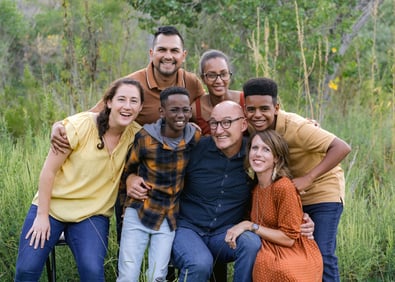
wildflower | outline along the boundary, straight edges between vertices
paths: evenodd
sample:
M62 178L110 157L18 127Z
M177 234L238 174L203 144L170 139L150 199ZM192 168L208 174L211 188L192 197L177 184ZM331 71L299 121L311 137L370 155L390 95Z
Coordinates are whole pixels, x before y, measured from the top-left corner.
M336 91L337 89L338 91L338 85L334 80L330 80L328 84L328 87L331 89Z

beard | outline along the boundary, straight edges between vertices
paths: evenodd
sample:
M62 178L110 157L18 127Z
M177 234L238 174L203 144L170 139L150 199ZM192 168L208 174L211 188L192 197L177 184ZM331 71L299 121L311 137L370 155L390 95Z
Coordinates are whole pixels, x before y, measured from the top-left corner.
M159 65L155 66L154 64L155 69L162 75L168 77L172 76L173 75L178 72L179 67L177 67L175 62L172 62L172 64L173 68L170 68L166 67L166 63L160 62Z

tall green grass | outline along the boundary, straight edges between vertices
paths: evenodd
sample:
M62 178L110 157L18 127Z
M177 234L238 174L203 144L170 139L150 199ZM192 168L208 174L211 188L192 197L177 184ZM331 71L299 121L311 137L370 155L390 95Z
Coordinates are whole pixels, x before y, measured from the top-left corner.
M346 177L346 202L339 228L337 251L342 281L392 281L395 276L395 226L394 222L395 192L395 95L394 55L383 57L391 65L379 72L373 68L376 55L376 45L372 43L371 52L362 52L368 43L362 40L359 46L356 42L350 53L341 59L349 64L343 64L339 79L339 90L331 92L325 97L325 76L328 72L327 58L329 49L324 52L314 51L329 48L327 38L322 38L319 46L307 46L302 24L297 27L300 53L309 56L301 56L299 70L297 66L289 68L297 73L297 77L291 72L279 73L276 62L288 59L279 57L278 49L270 49L269 42L258 35L249 41L249 46L255 57L256 76L267 75L278 81L282 107L307 117L312 117L318 120L323 128L327 129L346 141L352 146L352 152L342 163ZM56 84L50 89L36 87L33 93L30 88L26 88L26 92L32 93L31 99L19 100L11 108L0 115L0 281L13 281L20 230L31 200L37 189L38 177L49 148L49 123L65 116L58 111L68 111L58 105L69 105L63 83ZM59 281L79 281L75 264L68 247L59 247L57 251L57 272ZM114 224L112 218L108 257L105 265L107 281L115 281L117 260L117 247ZM80 92L89 94L83 110L96 103L101 92L94 89ZM0 93L8 103L18 93L14 88ZM267 22L264 28L264 36L271 29L278 47L276 26ZM9 128L13 126L17 133L7 130L4 118L7 118ZM307 57L316 57L315 69ZM385 76L392 72L392 84ZM28 82L32 80L26 72L24 81ZM52 98L61 99L62 103L53 103ZM101 76L108 79L108 72L102 72ZM36 117L34 126L28 121ZM45 269L41 281L46 281ZM309 68L317 72L309 74ZM232 277L232 265L228 271ZM43 95L32 95L39 92ZM263 62L259 59L262 54ZM298 12L296 5L296 17Z
M352 152L342 164L346 177L346 203L339 227L337 252L342 281L392 281L395 276L395 251L394 244L395 226L394 222L395 190L394 152L391 148L393 123L391 117L391 112L384 106L364 110L359 106L354 105L350 99L346 119L339 118L339 115L333 114L326 125L332 131L346 139L352 146ZM333 101L331 109L342 100L338 98Z
M44 161L49 149L49 129L47 128L39 132L36 132L34 138L31 132L26 132L26 136L14 141L11 135L0 129L0 205L1 209L0 218L0 281L12 281L15 273L15 267L18 249L19 236L25 216L30 206L33 197L37 190L38 178ZM78 272L70 249L66 246L60 246L56 248L57 273L58 281L67 282L79 281ZM105 269L106 281L115 281L116 277L118 245L116 239L115 220L112 216L111 222L108 255L105 261ZM47 281L47 275L45 267L40 281ZM141 281L147 281L143 277ZM144 262L143 269L146 269Z
M366 125L370 117L361 114L351 122L346 122L341 125L332 122L326 126L351 143L354 149L343 164L347 179L347 192L345 209L340 223L337 252L341 274L342 281L391 281L395 274L395 238L394 211L395 203L394 172L393 165L381 157L381 152L391 141L390 132L377 128L373 133L381 136L375 144L370 144L371 139L366 140L365 136L371 136L372 127ZM26 132L26 136L15 141L2 129L0 133L0 204L1 208L0 219L0 281L12 281L15 269L15 264L20 230L32 198L36 191L40 170L49 148L49 128L39 132ZM68 247L57 247L57 273L60 281L78 281L78 275L74 261ZM112 224L108 256L105 264L107 281L116 281L117 245L115 237L114 222L112 218ZM44 269L41 281L46 281L46 273Z
M395 192L395 102L394 98L395 88L393 56L387 56L392 63L392 85L388 83L388 78L379 75L374 63L377 53L375 41L371 41L371 50L367 56L361 56L359 48L366 48L366 42L360 45L356 44L348 57L358 61L358 76L347 76L347 69L355 71L355 64L343 65L344 73L339 72L343 81L339 81L339 88L324 95L325 75L328 71L328 67L320 51L316 54L318 63L310 72L308 67L309 63L304 55L306 50L303 44L306 37L301 26L298 26L300 64L304 67L299 67L301 75L297 82L298 87L294 87L296 78L287 79L281 78L275 71L271 72L273 77L278 77L282 106L288 111L293 111L304 116L318 119L322 127L334 133L352 146L352 152L342 163L346 176L346 202L339 228L337 250L342 281L393 281L395 274L395 250L394 246L395 226L394 222ZM277 50L271 50L269 44L264 42L265 56L276 58ZM257 41L251 48L254 54L259 54ZM275 69L275 64L263 67L271 70ZM257 70L264 63L256 60ZM374 24L377 19L377 14L373 13ZM320 50L319 45L309 50ZM314 88L316 93L310 93L310 87ZM298 15L298 8L295 4L296 18ZM376 37L375 28L371 36ZM322 74L315 69L323 69ZM257 76L266 74L257 72Z
M0 166L0 201L1 207L0 220L1 224L0 231L0 281L12 281L12 276L16 258L19 234L27 209L36 190L37 180L40 170L40 165L45 157L48 142L43 142L44 137L42 133L35 138L31 138L31 134L27 133L25 138L14 143L10 136L3 131L1 135Z

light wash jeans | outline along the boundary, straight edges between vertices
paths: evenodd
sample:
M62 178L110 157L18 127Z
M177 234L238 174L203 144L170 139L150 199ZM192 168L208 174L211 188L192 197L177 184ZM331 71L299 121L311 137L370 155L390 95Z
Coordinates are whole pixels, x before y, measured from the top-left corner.
M163 221L158 231L153 230L142 225L137 213L137 210L133 208L127 208L124 215L121 237L119 254L118 267L119 273L117 282L138 282L139 280L141 266L148 243L148 260L147 281L165 281L175 232L170 230L167 220Z
M225 262L235 261L234 270L233 282L252 282L252 271L255 261L256 255L261 246L261 241L259 236L252 232L248 231L241 234L237 239L237 246L235 250L231 249L225 242L226 231L220 233L206 234L199 234L192 230L187 228L179 227L177 229L172 251L172 260L175 266L180 270L179 277L179 281L188 282L209 281L213 269L213 265L216 261Z
M33 246L29 246L30 238L25 239L26 234L32 225L37 213L37 205L31 205L25 220L20 237L18 256L16 266L15 282L28 282L39 281L41 275L47 258L52 249L57 242L61 233L64 232L66 241L74 256L81 281L87 282L90 281L95 282L104 281L104 260L107 253L109 225L109 219L104 216L93 216L87 219L77 223L67 223L58 221L50 216L50 239L45 242L44 248L39 247L35 250Z
M314 238L321 252L324 265L323 282L340 282L340 276L338 266L338 259L335 253L336 249L336 240L338 227L341 215L343 211L343 203L338 203L330 202L328 203L322 203L303 206L304 212L309 214L309 215L315 224L314 234Z

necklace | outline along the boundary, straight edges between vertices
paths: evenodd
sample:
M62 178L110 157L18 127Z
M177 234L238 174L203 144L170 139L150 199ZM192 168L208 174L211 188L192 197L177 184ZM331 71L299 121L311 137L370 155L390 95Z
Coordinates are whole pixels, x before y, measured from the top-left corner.
M258 224L262 224L260 216L259 216L261 212L262 212L260 208L261 206L261 200L263 189L261 185L259 183L257 189L256 188L253 195L254 199L254 204L253 209L254 213L252 214L254 215L252 219L253 221L254 222Z

